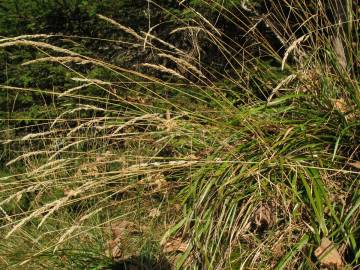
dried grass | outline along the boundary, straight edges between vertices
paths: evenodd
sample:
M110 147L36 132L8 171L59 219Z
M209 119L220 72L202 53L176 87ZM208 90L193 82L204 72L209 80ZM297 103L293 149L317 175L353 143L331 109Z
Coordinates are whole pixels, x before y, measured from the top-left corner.
M299 38L298 38L291 43L291 44L287 49L282 60L281 67L282 70L284 70L285 64L287 59L292 51L298 49L299 51L299 48L298 47L301 42L306 41L309 37L309 35L304 35Z
M142 66L152 68L159 71L166 73L167 73L176 77L180 79L186 80L186 78L174 70L166 67L162 65L158 65L149 63L144 63L140 65Z
M66 49L62 48L43 42L32 41L24 40L15 40L17 41L12 41L8 42L0 43L0 48L3 48L15 46L27 46L36 48L49 49L53 51L70 55L74 56L78 56L80 55L76 53Z
M140 41L144 40L144 38L137 34L134 30L129 27L124 26L112 19L100 14L98 14L97 17L114 25L118 28L127 33L131 35Z
M196 67L187 61L181 58L178 58L172 55L166 54L160 53L162 54L157 54L161 57L167 58L173 61L179 65L185 68L186 69L191 71L203 78L206 78L200 70Z
M39 63L44 62L52 62L66 64L66 63L75 62L75 63L83 65L91 63L91 61L83 58L79 56L75 57L75 56L56 57L52 56L50 57L45 57L32 60L22 63L22 65L27 65Z

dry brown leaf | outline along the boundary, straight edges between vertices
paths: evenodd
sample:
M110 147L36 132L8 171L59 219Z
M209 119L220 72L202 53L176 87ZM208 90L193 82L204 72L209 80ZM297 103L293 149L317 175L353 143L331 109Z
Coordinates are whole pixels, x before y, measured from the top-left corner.
M271 250L273 254L276 258L282 258L284 256L285 252L285 248L283 243L281 242L279 242L275 244Z
M318 259L319 260L321 265L321 269L327 269L340 270L344 269L344 265L342 259L342 258L338 251L332 242L332 241L325 237L321 240L321 244L320 245L315 251L315 255Z
M356 118L357 116L358 115L354 112L355 108L354 105L348 103L342 98L338 99L334 99L332 100L333 104L334 107L340 112L344 114L345 114L345 118L350 121Z
M360 161L355 161L357 162L350 163L348 164L358 169L360 169Z
M120 247L121 242L126 236L126 234L131 233L138 232L134 223L129 221L121 220L113 223L111 223L106 227L105 228L105 232L109 233L111 235L111 239L107 242L107 246L106 255L113 258L121 258L123 257L123 253Z
M261 230L264 229L271 227L274 223L275 219L273 215L273 214L268 206L261 206L255 211L254 215L254 219L256 227L256 228Z
M154 218L159 217L161 214L160 210L158 208L154 208L152 209L151 209L149 213L149 217Z
M158 192L161 193L165 195L169 192L169 186L167 181L165 177L162 173L154 173L156 174L149 175L147 179L147 181L149 181L151 186L152 186L154 192Z
M335 99L333 100L334 104L334 107L339 111L343 113L347 113L349 108L348 107L346 104L345 100L341 98L339 99Z
M113 239L116 239L123 236L127 233L131 233L138 232L137 228L136 230L136 225L132 222L124 220L123 220L109 224L109 227L110 231L112 234Z
M168 184L164 177L159 177L161 178L156 179L154 183L156 186L156 188L154 189L159 190L166 189L168 185Z
M106 242L107 248L106 253L105 251L106 256L113 258L121 258L123 255L123 253L120 247L118 239L114 239L116 240L110 240Z
M188 247L188 243L183 242L181 238L177 238L170 240L164 244L163 251L166 255L166 253L170 253L175 251L184 253L187 249Z

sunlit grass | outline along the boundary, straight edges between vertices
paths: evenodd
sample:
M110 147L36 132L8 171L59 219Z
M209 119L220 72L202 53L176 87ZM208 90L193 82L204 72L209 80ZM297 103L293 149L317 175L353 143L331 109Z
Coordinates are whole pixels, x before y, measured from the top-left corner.
M154 60L132 68L127 68L37 40L48 36L29 36L1 40L0 47L29 46L42 52L44 56L24 63L31 66L46 62L62 66L71 73L69 87L60 91L2 85L2 90L40 93L55 100L45 113L42 122L19 130L11 127L1 132L7 147L9 174L1 179L0 202L1 224L0 264L10 268L29 267L81 269L108 267L117 260L137 257L168 267L163 258L180 269L319 269L320 263L313 254L323 237L327 237L335 243L347 266L359 265L359 229L360 201L358 167L349 165L358 161L359 121L358 42L352 31L340 39L348 57L345 68L333 42L336 27L322 7L283 2L293 9L291 23L283 10L274 6L267 16L261 16L251 24L235 13L210 1L226 20L246 33L246 37L255 44L243 44L231 38L208 19L193 9L193 25L178 17L183 26L173 32L200 30L203 38L192 43L194 50L202 40L222 59L224 66L219 69L198 52L189 57L189 52L149 33L138 33L103 16L98 17L134 37L139 49L154 50ZM257 26L262 22L281 44L278 50ZM110 232L112 224L124 231L115 246L108 244L119 236ZM358 29L358 13L353 13L350 29ZM159 58L167 58L170 62L168 66L157 63ZM85 73L78 68L83 65L93 72ZM175 238L182 246L171 246ZM114 252L117 243L119 252Z

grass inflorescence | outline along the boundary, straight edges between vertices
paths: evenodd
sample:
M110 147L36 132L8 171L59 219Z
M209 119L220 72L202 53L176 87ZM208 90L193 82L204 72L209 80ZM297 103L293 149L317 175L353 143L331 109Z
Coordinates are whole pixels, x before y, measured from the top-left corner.
M43 35L26 35L15 38L0 39L0 49L12 47L29 47L39 53L39 58L24 62L24 66L46 63L60 66L69 72L69 87L59 90L2 85L1 89L18 93L40 93L48 104L43 118L24 127L12 127L2 131L8 174L0 179L0 264L3 268L48 269L107 269L122 264L145 269L309 269L328 267L327 262L315 256L315 251L325 237L332 240L340 254L343 267L358 267L360 263L360 226L359 153L360 109L358 11L351 1L346 1L346 12L340 14L339 7L325 1L265 1L262 6L223 5L218 1L210 0L188 6L182 1L188 17L182 17L168 10L178 25L169 35L186 34L190 41L186 49L155 35L151 30L138 32L103 15L98 20L129 34L129 50L151 51L152 57L130 67L51 43L54 37ZM217 25L218 21L225 22L242 36L233 35ZM201 12L208 7L218 16L206 18Z

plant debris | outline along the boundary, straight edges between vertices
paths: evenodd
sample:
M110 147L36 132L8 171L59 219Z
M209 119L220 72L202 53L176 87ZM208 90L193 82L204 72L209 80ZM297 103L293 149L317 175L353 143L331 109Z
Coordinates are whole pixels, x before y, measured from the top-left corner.
M121 245L122 240L126 237L126 235L130 233L134 233L138 232L134 223L133 222L121 220L122 221L115 222L110 224L105 228L105 232L111 234L111 239L107 241L107 248L106 255L113 258L119 258L124 259L123 256L123 252L120 247Z
M172 239L165 243L163 249L163 253L165 253L177 252L175 251L184 253L187 249L188 247L188 243L183 242L181 238L174 238L176 239Z
M158 208L154 208L152 209L151 209L149 213L149 217L154 218L159 217L161 214L160 210Z
M255 211L254 216L254 223L256 230L256 231L261 232L269 228L274 225L275 221L275 218L272 212L268 206L261 206Z
M344 269L344 264L342 260L342 258L332 241L325 237L321 240L321 244L320 245L315 251L315 255L320 262L321 268L321 269L336 270L340 270Z

